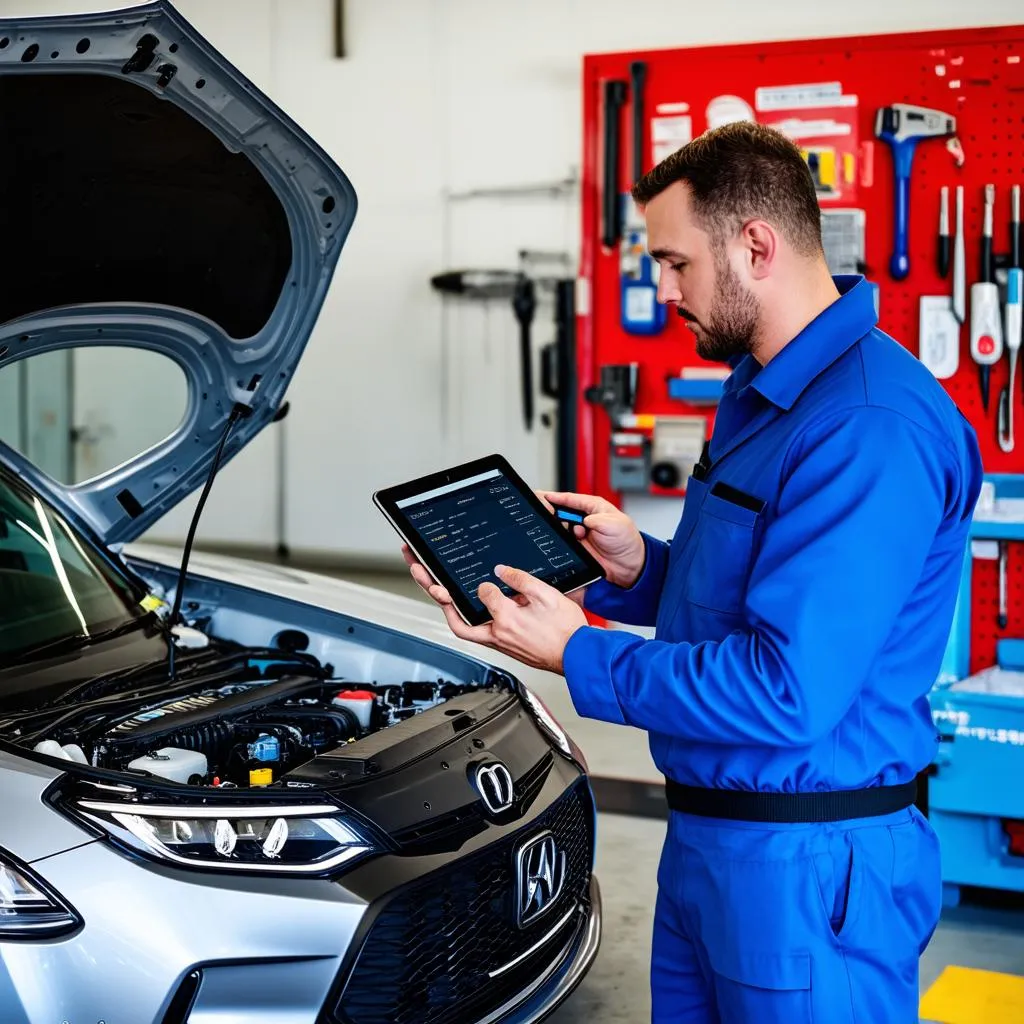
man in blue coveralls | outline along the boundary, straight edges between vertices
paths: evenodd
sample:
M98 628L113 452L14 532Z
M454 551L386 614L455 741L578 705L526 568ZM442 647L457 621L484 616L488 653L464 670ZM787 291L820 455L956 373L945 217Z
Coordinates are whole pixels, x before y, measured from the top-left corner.
M469 629L407 550L414 578L439 602L455 634L494 647L530 665L563 672L580 715L648 730L653 758L665 776L670 818L658 875L651 976L654 1022L909 1024L918 1020L918 961L939 919L941 884L937 838L914 804L916 775L931 762L938 741L926 697L942 662L982 471L975 433L928 370L878 327L871 286L860 277L832 278L822 251L819 210L810 173L795 146L770 129L743 122L707 132L661 163L636 184L633 194L646 219L650 251L660 264L659 298L688 321L702 358L731 364L710 442L687 483L683 515L670 544L645 535L613 505L595 496L548 493L546 499L586 513L580 535L606 568L607 579L570 598L515 568L496 567L496 574L521 596L514 601L486 582L479 591L494 621ZM589 625L580 604L611 622L656 626L655 638Z

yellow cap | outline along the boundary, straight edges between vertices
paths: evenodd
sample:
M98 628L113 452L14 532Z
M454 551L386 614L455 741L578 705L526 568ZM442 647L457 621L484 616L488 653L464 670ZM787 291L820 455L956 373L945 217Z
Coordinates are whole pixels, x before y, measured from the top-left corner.
M272 769L268 768L250 769L250 786L258 786L269 785L273 780L273 774Z

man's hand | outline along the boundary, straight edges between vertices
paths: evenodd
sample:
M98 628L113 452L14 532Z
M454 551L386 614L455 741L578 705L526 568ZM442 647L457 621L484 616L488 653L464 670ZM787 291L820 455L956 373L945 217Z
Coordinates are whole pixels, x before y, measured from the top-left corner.
M493 648L532 667L562 673L564 648L577 629L588 624L585 614L577 604L554 588L521 570L500 566L495 568L495 575L517 593L509 598L493 583L483 583L478 591L478 596L492 616L492 621L477 627L468 626L459 616L446 589L436 584L408 547L403 544L403 555L416 582L441 608L452 631L457 637Z
M573 525L574 534L594 556L605 570L608 581L623 588L633 587L642 572L645 562L645 547L643 539L633 520L605 499L596 496L565 492L536 491L537 495L548 505L560 505L585 513L584 525Z

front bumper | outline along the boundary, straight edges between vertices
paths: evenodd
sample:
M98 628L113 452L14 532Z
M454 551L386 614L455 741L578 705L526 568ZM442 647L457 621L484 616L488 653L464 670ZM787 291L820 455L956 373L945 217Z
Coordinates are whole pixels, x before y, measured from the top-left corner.
M590 903L579 933L563 952L547 974L539 978L532 989L525 990L495 1013L477 1024L536 1024L553 1012L573 991L583 979L596 957L599 950L602 933L602 908L599 884L596 876L592 876L589 889Z
M351 1018L343 995L361 955L372 947L365 939L390 905L425 887L449 900L474 863L499 863L519 837L550 825L568 799L587 794L581 807L591 807L586 783L558 792L566 781L554 774L532 813L492 836L481 836L475 852L451 857L397 857L374 860L342 877L341 881L201 875L127 860L104 842L93 842L30 865L80 913L86 925L73 935L50 942L0 942L0 1019L6 1024L39 1024L50 1021L102 1021L106 1024L219 1024L234 1020L260 1024L346 1024ZM570 904L551 911L551 921L520 941L531 944L514 949L522 964L507 963L508 945L499 946L507 972L485 991L486 1007L459 1017L459 1024L533 1024L554 1010L580 982L597 954L602 931L599 886L589 871L593 832L589 832L586 850L575 850L573 863L586 862L572 916L563 920ZM442 958L430 981L439 1003L429 1014L409 999L409 972L402 976L402 1014L383 1018L398 1024L448 1020L452 1014L438 1009L453 966ZM406 928L398 921L402 936L430 936L435 923L426 901L413 900L414 916L429 915ZM492 898L474 914L457 912L455 921L485 921ZM402 884L396 876L404 871L414 876ZM381 1008L371 1005L364 1022ZM377 956L388 948L373 943ZM459 946L464 955L476 947Z

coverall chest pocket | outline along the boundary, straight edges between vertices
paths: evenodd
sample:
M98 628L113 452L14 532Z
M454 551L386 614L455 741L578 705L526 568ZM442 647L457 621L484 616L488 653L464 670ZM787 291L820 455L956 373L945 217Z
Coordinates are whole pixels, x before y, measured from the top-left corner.
M685 596L688 602L720 613L737 614L742 610L748 583L764 520L764 502L726 485L716 484L704 499L691 541L693 556L686 579Z

